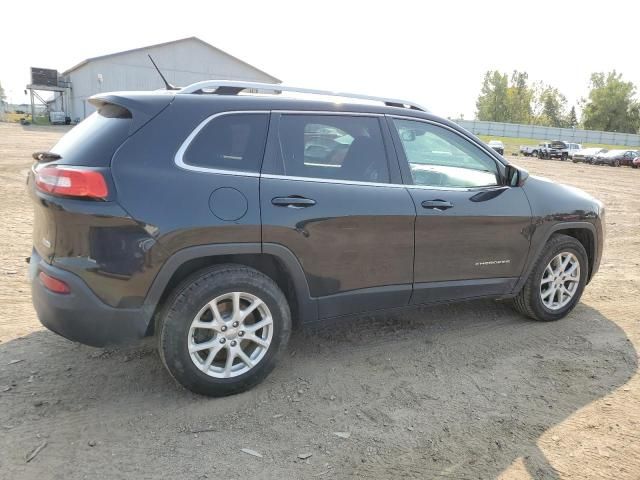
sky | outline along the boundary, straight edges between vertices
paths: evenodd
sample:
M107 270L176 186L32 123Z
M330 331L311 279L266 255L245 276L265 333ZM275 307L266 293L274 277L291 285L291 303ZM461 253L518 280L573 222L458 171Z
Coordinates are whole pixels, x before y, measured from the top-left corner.
M62 8L52 8L52 2L36 0L27 3L11 0L2 3L2 43L0 47L0 81L11 103L28 102L23 92L32 66L65 70L87 58L191 36L197 37L283 80L288 85L343 91L412 100L443 116L470 119L475 117L475 104L485 71L495 69L509 73L516 69L528 72L530 81L542 81L558 88L573 105L587 95L591 72L616 70L640 89L640 0L580 1L543 0L423 1L332 1L209 1L155 2L113 0L105 2L66 0Z

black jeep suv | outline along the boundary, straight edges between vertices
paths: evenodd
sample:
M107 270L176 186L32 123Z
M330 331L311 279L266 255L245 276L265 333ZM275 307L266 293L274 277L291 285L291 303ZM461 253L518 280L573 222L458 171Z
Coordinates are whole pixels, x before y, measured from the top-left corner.
M27 186L35 205L34 247L30 262L33 302L41 322L49 329L75 341L99 347L155 334L163 363L176 380L193 391L214 396L235 393L255 385L269 373L287 343L292 325L394 307L486 297L511 298L518 311L541 322L560 319L572 310L601 262L604 230L604 205L582 191L532 176L514 166L467 131L408 102L354 96L345 104L312 95L317 92L274 85L206 81L172 92L100 94L89 100L98 110L62 138L49 152L37 152ZM275 94L291 90L299 97Z

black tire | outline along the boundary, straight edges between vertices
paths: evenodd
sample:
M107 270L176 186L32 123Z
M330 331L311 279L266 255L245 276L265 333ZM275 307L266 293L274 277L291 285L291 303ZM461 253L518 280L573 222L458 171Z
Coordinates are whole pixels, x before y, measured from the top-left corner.
M553 321L561 319L571 312L579 301L585 287L588 273L588 256L582 244L574 238L566 235L556 234L551 237L545 246L544 250L536 262L523 288L513 300L513 305L518 312L537 321ZM562 308L557 310L551 310L544 305L540 293L540 286L545 269L551 260L557 255L564 252L569 252L574 254L578 260L580 267L580 275L579 284L570 302Z
M197 272L189 277L176 288L168 300L158 322L158 348L162 361L173 378L186 388L196 393L215 397L235 394L249 389L262 381L273 369L280 354L285 350L291 331L291 318L289 306L283 293L272 279L258 271L241 265L226 264L212 267ZM191 324L194 318L207 303L221 295L236 291L245 292L262 300L271 314L273 333L269 344L261 360L246 372L230 378L218 378L209 375L199 368L192 360L188 345Z
M568 159L568 155L567 153L563 153L561 156L561 160L564 161L566 161Z

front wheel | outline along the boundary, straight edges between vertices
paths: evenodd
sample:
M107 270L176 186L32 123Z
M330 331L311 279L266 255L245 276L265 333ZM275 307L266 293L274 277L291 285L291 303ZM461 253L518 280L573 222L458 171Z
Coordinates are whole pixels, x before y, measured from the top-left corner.
M229 264L217 266L203 270L188 278L175 290L159 320L159 351L163 362L174 379L191 391L210 396L221 396L239 393L252 387L264 379L274 367L278 356L285 348L290 335L291 325L290 311L285 296L272 279L253 269L240 265Z
M566 235L559 234L552 236L547 243L544 251L534 266L526 283L523 288L513 301L514 307L522 314L539 321L553 321L565 317L575 306L579 301L587 281L588 269L588 257L582 244L574 238Z

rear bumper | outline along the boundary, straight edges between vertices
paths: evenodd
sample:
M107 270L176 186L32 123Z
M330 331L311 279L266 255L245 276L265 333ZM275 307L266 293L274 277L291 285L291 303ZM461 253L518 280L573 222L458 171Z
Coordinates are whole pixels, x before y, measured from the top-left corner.
M88 345L100 347L113 344L128 343L144 337L147 331L148 323L142 309L124 309L111 307L100 300L78 276L48 264L34 251L30 259L29 274L32 291L32 301L40 322L50 330L66 338ZM60 294L54 293L44 287L38 276L41 271L67 283L71 289L71 294Z

